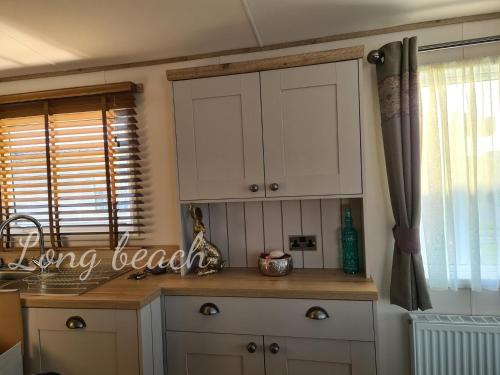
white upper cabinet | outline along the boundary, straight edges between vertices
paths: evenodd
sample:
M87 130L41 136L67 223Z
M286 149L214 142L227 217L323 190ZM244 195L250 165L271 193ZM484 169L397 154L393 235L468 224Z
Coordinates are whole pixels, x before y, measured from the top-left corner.
M180 197L181 201L278 197L332 196L362 194L360 121L359 110L358 61L347 61L252 73L173 82Z
M341 62L261 72L261 86L265 172L268 197L295 197L321 195L361 194L361 161L358 86L358 70L356 61Z
M263 163L260 91L259 73L252 73L220 77L174 82L174 96L180 201L237 198L265 197Z

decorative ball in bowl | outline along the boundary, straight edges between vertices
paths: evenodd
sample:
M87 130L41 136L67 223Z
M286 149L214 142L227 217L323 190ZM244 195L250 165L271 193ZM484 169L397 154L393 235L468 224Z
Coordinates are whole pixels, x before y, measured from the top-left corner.
M293 268L293 263L292 258L290 255L278 250L274 250L269 253L260 253L258 260L258 266L259 270L263 275L268 276L284 276L290 273Z

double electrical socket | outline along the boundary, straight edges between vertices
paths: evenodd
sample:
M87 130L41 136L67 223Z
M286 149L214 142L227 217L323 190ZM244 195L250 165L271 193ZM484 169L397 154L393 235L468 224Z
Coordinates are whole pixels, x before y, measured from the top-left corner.
M316 235L289 235L289 251L312 251L317 250Z

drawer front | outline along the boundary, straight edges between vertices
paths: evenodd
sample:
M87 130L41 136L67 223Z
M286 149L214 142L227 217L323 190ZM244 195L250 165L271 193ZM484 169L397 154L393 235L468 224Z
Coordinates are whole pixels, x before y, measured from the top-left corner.
M40 328L54 330L69 331L67 324L73 323L72 327L76 327L79 321L85 323L85 331L116 332L120 315L132 315L130 314L125 314L121 311L100 309L66 309L44 308L32 308L25 309L25 313L31 318L36 318ZM78 328L73 328L72 331L78 331Z
M187 331L284 336L326 338L365 341L374 341L373 314L372 301L354 301L293 299L214 297L168 296L165 299L166 329L174 331ZM306 312L313 307L320 307L330 316L322 321L306 317ZM321 311L312 311L311 316L321 317ZM200 313L203 306L207 315Z

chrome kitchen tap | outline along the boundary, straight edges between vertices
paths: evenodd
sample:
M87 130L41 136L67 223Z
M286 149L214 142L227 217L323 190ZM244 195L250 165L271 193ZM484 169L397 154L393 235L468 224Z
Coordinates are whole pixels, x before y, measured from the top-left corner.
M12 222L19 220L26 220L31 222L35 225L38 232L39 245L40 249L40 261L33 261L40 269L40 273L47 273L48 271L47 267L52 263L46 259L45 254L44 235L42 226L38 220L31 216L22 214L18 214L10 217L4 221L0 225L0 238L4 230L7 225Z

